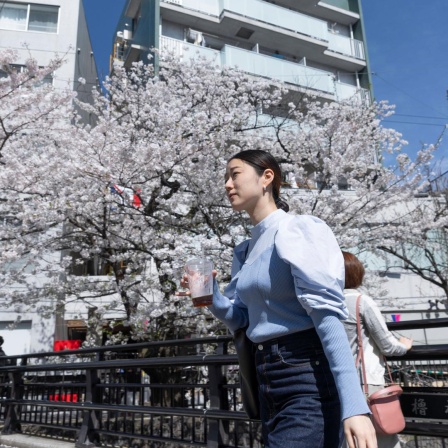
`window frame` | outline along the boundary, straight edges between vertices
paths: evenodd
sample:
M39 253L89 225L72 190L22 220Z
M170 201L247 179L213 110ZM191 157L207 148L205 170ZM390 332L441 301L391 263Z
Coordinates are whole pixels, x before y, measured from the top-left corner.
M54 72L50 72L52 73L48 73L45 77L41 79L41 81L36 83L34 87L41 87L45 85L49 85L53 86L54 84L54 79L55 77ZM23 64L11 64L9 67L17 73L25 73L27 70L27 66ZM9 76L8 72L0 68L0 79L5 78ZM42 68L44 67L39 67Z
M1 15L1 11L8 5L15 5L26 6L26 12L25 29L6 27L1 24L1 17L0 18L0 29L3 30L13 31L28 32L38 33L45 34L59 34L60 12L60 5L51 5L40 3L19 3L12 1L4 1L0 10L0 17ZM31 30L29 29L30 25L30 17L33 6L40 7L45 7L54 8L57 13L57 17L55 31L42 31L33 29Z

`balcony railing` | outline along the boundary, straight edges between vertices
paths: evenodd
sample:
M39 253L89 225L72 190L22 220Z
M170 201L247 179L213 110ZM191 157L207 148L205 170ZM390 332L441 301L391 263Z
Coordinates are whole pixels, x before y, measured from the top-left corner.
M335 82L335 87L336 101L340 101L348 99L355 97L363 104L371 104L371 97L370 92L366 89L351 85L339 82Z
M165 3L178 5L188 9L204 13L209 15L213 15L217 17L219 16L221 10L220 8L220 4L219 0L161 0L162 3Z
M309 89L320 91L329 94L334 94L334 87L332 81L332 74L328 72L273 57L242 49L226 45L224 49L223 63L228 66L235 67L245 72L268 78L275 79Z
M166 52L180 58L184 61L198 59L198 57L203 57L216 63L221 66L221 51L204 47L164 36L160 36L160 49L162 53Z
M318 19L296 12L259 0L247 0L240 2L232 0L162 0L162 2L181 6L188 9L216 16L220 16L225 10L230 12L262 22L262 23L274 25L294 32L302 34L324 41L328 41L328 31L326 21Z
M363 60L367 59L365 57L364 46L363 42L358 40L336 34L329 32L329 45L328 49L335 52L353 57L357 59Z
M258 0L246 0L243 2L235 2L235 0L220 0L223 8L224 9L240 15L254 19L267 24L271 24L291 31L324 41L328 41L328 35L327 22L262 1Z
M273 57L227 45L220 51L192 44L164 36L160 36L160 45L162 53L169 52L187 61L203 56L217 65L235 67L244 72L255 75L278 80L295 85L315 93L321 92L333 96L337 100L342 100L350 98L356 95L360 95L360 99L369 103L368 91L348 84L334 82L332 73L322 70L283 60Z
M207 48L170 38L165 36L161 36L160 40L161 51L167 51L186 60L190 60L203 56L223 66L235 67L245 72L259 76L275 79L300 86L304 88L320 91L330 94L334 94L334 87L331 73L261 54L227 45L220 51Z

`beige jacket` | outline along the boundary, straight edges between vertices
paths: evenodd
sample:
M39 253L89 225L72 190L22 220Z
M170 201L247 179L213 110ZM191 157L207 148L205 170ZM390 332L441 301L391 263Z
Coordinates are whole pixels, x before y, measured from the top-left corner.
M385 370L383 355L388 356L399 356L404 355L407 351L405 345L398 341L396 337L388 330L385 320L373 299L362 293L360 305L361 331L363 340L364 356L366 371L367 381L369 385L383 385L385 382L384 378ZM345 289L344 293L349 314L348 320L343 321L355 361L358 353L356 315L356 300L360 292L353 289Z

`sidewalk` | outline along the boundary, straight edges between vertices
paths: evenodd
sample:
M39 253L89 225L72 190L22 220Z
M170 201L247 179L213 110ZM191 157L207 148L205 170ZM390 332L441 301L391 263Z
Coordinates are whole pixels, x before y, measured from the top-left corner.
M48 438L32 436L20 434L13 434L9 435L0 435L0 447L4 446L16 448L74 448L75 444L72 442L61 441Z

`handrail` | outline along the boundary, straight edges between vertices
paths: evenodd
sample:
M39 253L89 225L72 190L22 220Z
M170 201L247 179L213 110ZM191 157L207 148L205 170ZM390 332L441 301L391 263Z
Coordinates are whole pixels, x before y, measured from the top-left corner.
M389 360L448 360L448 344L435 344L431 345L414 346L405 354L401 356L387 356L388 361Z
M121 359L102 361L96 361L64 363L52 364L54 363L42 364L36 364L20 366L6 366L0 367L0 372L4 371L11 372L32 372L47 371L51 370L58 371L64 370L68 371L72 370L120 368L133 367L155 367L172 366L175 359L175 364L179 366L221 365L238 365L237 355L228 355L198 355L180 356L154 357L131 359Z
M431 328L448 327L448 318L433 318L433 319L401 321L399 322L387 322L387 326L389 330L393 331L398 330L406 330L420 328Z
M94 354L103 354L109 352L123 352L136 351L149 348L168 347L173 347L193 345L203 345L217 343L228 342L232 341L232 335L220 335L218 336L209 336L201 338L182 339L161 341L150 341L139 343L126 344L103 346L99 346L91 348L85 348L70 350L66 350L55 352L42 352L8 356L8 359L25 359L46 357L53 356L60 356Z
M25 359L47 357L56 355L60 356L93 354L103 354L109 352L138 351L143 349L163 347L173 347L202 344L201 345L216 343L228 343L232 341L232 335L220 335L218 336L209 336L201 338L182 339L178 340L156 341L152 341L122 345L115 345L86 348L71 350L66 350L58 352L43 352L9 356L8 359ZM393 331L406 330L420 328L435 328L448 327L448 318L438 318L434 319L416 320L394 322L387 322L386 324L389 330Z
M37 358L38 364L0 366L0 385L7 393L0 394L0 418L4 419L5 431L14 432L28 423L50 429L58 427L75 433L76 447L91 447L97 437L132 437L151 440L163 440L167 443L182 443L171 434L167 437L147 432L148 422L161 422L164 417L170 421L170 431L175 429L174 418L182 418L182 426L202 434L205 439L201 441L182 439L183 443L191 446L236 447L240 444L229 445L224 442L214 443L222 437L237 438L237 432L249 438L259 436L256 421L249 421L240 406L237 378L234 371L225 367L239 364L236 354L227 354L227 345L232 342L232 335L225 336L150 342L23 355L9 358ZM448 431L440 426L432 427L430 419L415 422L412 405L413 400L423 400L432 396L435 403L448 397L448 387L419 387L433 383L404 382L402 398L407 399L406 416L407 425L404 434L414 434L448 436ZM431 360L445 360L444 364L434 364L436 380L446 382L447 376L448 344L415 346L404 356L387 358L394 361L394 372L403 375L406 360L424 361L407 367L410 374L423 366L425 376L432 367ZM216 354L202 354L142 357L134 357L142 349L166 347L200 346L217 343ZM448 318L387 323L389 329L428 328L445 327L448 323ZM205 366L208 375L204 378L196 375ZM203 397L186 403L186 395ZM170 374L180 375L175 382L169 382ZM162 379L155 374L162 370L168 373ZM151 383L143 381L142 372L150 377ZM56 419L58 415L66 415L62 424ZM244 446L260 446L246 440ZM144 398L146 392L151 392L151 401ZM64 362L61 358L76 355ZM231 433L239 425L243 425L240 430ZM117 360L107 354L117 354ZM127 353L130 359L120 358ZM417 387L405 387L414 383ZM115 425L109 428L109 420ZM172 399L177 393L178 401ZM159 400L162 395L167 401ZM47 415L42 421L41 414Z

